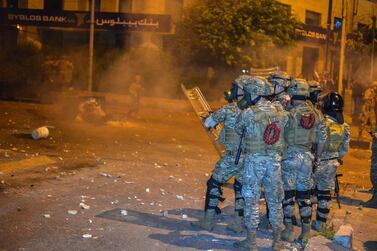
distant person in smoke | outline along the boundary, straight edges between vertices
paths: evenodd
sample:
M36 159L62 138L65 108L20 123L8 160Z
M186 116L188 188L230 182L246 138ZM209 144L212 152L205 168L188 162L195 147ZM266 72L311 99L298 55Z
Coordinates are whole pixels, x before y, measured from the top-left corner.
M130 108L128 112L128 115L133 116L137 115L139 111L140 105L140 101L141 95L144 89L141 82L141 77L140 75L136 75L134 79L134 80L129 87L129 90L128 90L131 97L131 103Z
M105 122L106 118L106 114L100 105L95 98L89 98L89 99L83 102L79 105L79 111L75 119L76 122L85 122L95 124L101 124Z

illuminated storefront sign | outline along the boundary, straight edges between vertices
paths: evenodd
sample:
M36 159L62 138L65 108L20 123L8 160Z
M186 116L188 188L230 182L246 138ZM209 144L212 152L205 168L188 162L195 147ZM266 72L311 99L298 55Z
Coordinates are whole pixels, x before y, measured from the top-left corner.
M37 26L56 27L71 28L88 29L90 25L90 12L58 11L33 10L29 9L0 9L0 24L11 25L26 25ZM141 31L150 32L171 33L171 16L169 15L126 13L95 13L95 28L99 29L125 31Z

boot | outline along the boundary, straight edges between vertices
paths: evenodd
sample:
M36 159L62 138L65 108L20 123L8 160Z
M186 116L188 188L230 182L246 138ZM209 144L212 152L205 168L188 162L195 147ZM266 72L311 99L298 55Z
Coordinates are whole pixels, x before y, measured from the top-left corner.
M198 221L192 222L191 223L192 226L197 227L204 229L208 231L211 231L214 227L214 218L216 213L215 210L208 210L204 212L206 213L205 214L204 218Z
M273 238L272 249L276 251L278 251L284 249L284 246L282 242L281 241L281 229L279 228L280 229L273 230Z
M293 228L293 224L291 223L285 223L285 228L281 234L281 239L285 241L292 242L293 242L295 238Z
M234 243L234 247L243 249L244 250L258 251L258 248L256 242L256 231L250 231L248 229L247 233L247 236L245 240L241 241L237 241Z
M311 225L310 223L302 223L301 230L301 234L299 235L298 240L302 241L303 240L308 240L309 238L310 233Z
M239 216L237 212L236 213L234 217L234 221L226 227L226 229L236 233L240 233L244 231L245 229L244 222L244 218L243 216Z
M325 225L326 224L322 221L314 220L311 225L311 228L316 231L319 232Z
M374 192L372 198L365 203L365 206L373 208L377 208L377 192Z

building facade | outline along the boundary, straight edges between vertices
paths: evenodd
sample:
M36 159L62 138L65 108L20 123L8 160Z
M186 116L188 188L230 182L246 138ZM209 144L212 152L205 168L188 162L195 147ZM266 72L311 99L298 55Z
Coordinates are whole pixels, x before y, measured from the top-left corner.
M345 11L346 19L346 34L371 27L373 18L377 5L375 1L363 0L333 0L332 6L331 25L331 41L328 56L327 70L325 67L326 29L327 25L329 0L278 0L285 6L291 9L294 16L301 22L305 24L303 30L299 32L303 39L296 44L291 50L287 62L287 71L294 76L300 76L309 79L314 79L314 72L321 73L325 71L331 75L332 79L337 80L339 69L339 51L340 47L341 27L343 22L342 13L344 7ZM345 71L345 77L348 77L349 72Z
M359 29L371 26L374 10L377 5L374 1L364 0L333 0L331 24L331 34L332 40L327 59L327 69L325 69L326 26L327 22L329 0L278 0L284 8L290 8L294 16L301 22L305 24L303 29L297 31L302 39L289 49L286 65L280 66L292 75L310 79L314 78L315 73L329 72L335 81L339 70L339 49L340 33L342 22L342 9L347 8L346 27L347 34ZM170 32L161 33L155 32L96 32L95 41L96 46L102 46L104 50L108 48L115 48L128 49L140 46L150 46L163 49L166 38L174 33L174 23L182 17L184 7L190 4L196 0L95 0L96 12L105 13L132 13L165 14L171 16L173 25ZM89 40L88 29L60 28L16 25L18 27L8 27L0 26L0 32L7 33L7 36L0 36L0 47L26 41L34 43L37 47L48 46L62 48L74 45L87 45ZM0 0L0 6L14 9L21 8L36 9L50 11L89 11L90 0Z

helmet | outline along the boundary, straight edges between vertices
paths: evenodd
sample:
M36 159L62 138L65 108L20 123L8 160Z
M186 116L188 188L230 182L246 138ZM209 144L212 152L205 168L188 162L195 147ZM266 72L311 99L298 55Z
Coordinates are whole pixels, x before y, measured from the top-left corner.
M268 80L272 85L276 86L276 85L281 87L286 88L290 86L291 82L291 78L286 72L280 71L276 71L278 72L272 73L268 78Z
M294 99L296 96L296 99L309 97L309 85L306 80L302 79L295 79L291 82L293 83L289 86L287 91L290 96Z
M273 88L271 84L265 79L261 77L243 76L239 77L241 78L236 79L236 82L242 82L243 84L244 96L237 104L240 109L244 109L251 105L255 105L259 100L262 96L268 96L273 94ZM256 98L254 97L257 96Z
M252 95L261 96L268 96L273 94L273 87L265 78L259 77L251 77L247 83L247 84L244 85L244 89L246 93L247 92Z
M336 92L331 92L322 97L322 110L325 112L341 112L343 111L344 103L342 96Z
M318 97L322 91L322 86L321 88L320 83L314 80L310 80L312 81L308 81L309 87L309 91L310 95L309 97L310 101L314 104L318 102Z

